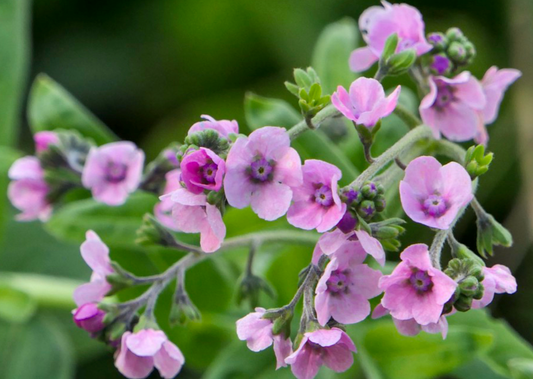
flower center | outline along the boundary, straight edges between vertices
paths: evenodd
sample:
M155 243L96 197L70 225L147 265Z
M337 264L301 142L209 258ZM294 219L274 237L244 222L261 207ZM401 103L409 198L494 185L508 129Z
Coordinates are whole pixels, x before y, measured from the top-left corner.
M435 217L439 217L445 213L447 209L447 206L444 199L439 195L435 194L428 197L423 203L423 207L426 213L430 215Z
M126 178L127 171L127 167L125 164L113 162L109 162L106 171L106 180L111 183L118 183L122 181Z
M251 178L259 182L264 182L272 179L273 164L264 158L258 158L251 164L250 169L250 174Z
M444 108L445 107L454 100L453 91L453 90L450 86L446 85L441 85L443 86L438 86L438 91L436 100L435 105L440 108Z
M335 270L337 271L333 271L330 277L327 281L327 288L329 292L337 293L345 291L345 290L347 286L347 279L346 274L339 270Z
M409 279L409 281L414 289L419 293L423 293L427 292L432 289L433 285L430 277L426 271L422 271L420 270L414 269L412 274Z
M210 184L215 183L216 175L217 174L218 166L214 163L207 163L209 164L204 165L200 170L202 177L206 182Z
M325 207L329 207L330 206L334 203L332 191L330 187L326 185L322 185L317 189L315 191L314 198L316 203L317 203Z

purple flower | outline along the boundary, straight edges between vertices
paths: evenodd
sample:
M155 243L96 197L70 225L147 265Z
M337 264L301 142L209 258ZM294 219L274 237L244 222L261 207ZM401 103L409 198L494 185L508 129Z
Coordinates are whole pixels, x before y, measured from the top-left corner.
M172 343L162 331L150 329L145 329L135 333L126 332L122 335L121 344L115 355L115 365L121 374L131 379L139 379L146 378L152 371L154 367L158 369L159 373L162 378L174 378L180 371L185 361L183 355L176 345Z
M96 233L89 230L86 234L86 239L82 244L80 248L81 254L86 263L93 271L90 282L81 285L75 289L73 296L74 300L78 307L88 303L99 303L111 289L113 287L106 280L106 276L112 274L114 271L111 265L109 257L109 249L101 240Z
M345 332L338 328L334 327L330 329L320 329L313 332L306 332L297 350L286 358L285 362L291 365L292 373L299 379L311 379L315 377L320 367L324 365L336 372L344 372L352 366L353 362L353 352L356 352L356 348L353 342Z
M272 330L273 323L272 320L262 318L265 313L265 309L257 307L254 312L247 315L236 322L238 339L247 341L247 347L252 351L257 352L265 349L274 344L274 350L277 362L276 369L286 366L285 358L292 354L292 346L290 338L284 338L283 334L273 335Z
M486 104L482 111L483 121L485 125L492 124L496 119L498 115L501 102L504 94L508 87L516 81L522 74L519 70L513 69L503 69L499 70L496 66L492 66L485 74L481 82L482 87L486 98ZM475 139L477 143L485 144L488 140L488 136L485 128L481 128Z
M297 187L302 185L302 173L300 157L296 151L290 147L290 139L285 129L277 127L263 127L253 132L247 137L238 138L229 152L226 163L226 175L224 181L224 189L229 205L241 209L251 204L252 209L260 218L271 221L283 216L287 211L290 205L293 193L291 187Z
M231 121L227 120L216 120L210 116L206 115L200 116L207 121L196 122L188 131L188 135L208 129L214 130L218 132L219 136L228 139L229 134L237 134L239 130L238 123L234 120Z
M16 160L10 168L8 174L9 178L13 181L8 185L8 198L13 205L23 213L16 215L16 219L22 221L29 221L37 219L44 221L48 220L52 212L52 207L47 200L47 196L49 192L49 187L44 178L44 173L37 158L32 156L28 156Z
M384 276L380 279L379 286L385 293L380 304L389 311L393 318L400 320L407 320L414 319L419 325L427 325L431 323L438 323L441 316L444 304L452 297L458 284L441 271L432 267L427 246L423 244L414 244L405 249L400 256L402 261L394 270L391 275Z
M225 237L226 233L226 228L219 209L215 206L207 202L207 197L204 193L195 194L184 188L178 188L178 189L166 195L159 197L164 202L166 198L170 198L173 203L172 210L172 217L176 228L185 233L200 233L200 244L203 251L207 253L213 252L219 249L221 244Z
M36 152L39 153L47 150L50 145L54 145L60 142L58 136L55 132L49 131L42 131L34 134L33 138L35 143Z
M337 182L342 176L341 171L333 165L319 160L306 160L302 168L303 176L303 186L293 188L293 202L288 211L287 217L290 224L297 227L308 230L316 228L318 232L324 232L334 227L340 220L343 216L346 210L346 204L342 203L338 194L337 188L338 188Z
M131 142L116 142L104 145L100 147L92 147L89 153L82 174L82 182L85 187L91 189L93 197L98 201L110 205L120 205L124 203L130 193L136 190L139 185L142 173L144 158L144 153L140 150Z
M355 80L350 86L349 93L341 86L338 87L336 92L333 93L331 99L332 103L343 115L357 124L371 128L381 119L391 114L396 107L401 88L399 85L387 98L380 82L374 79L362 77Z
M426 325L421 325L417 323L414 319L404 320L400 320L392 317L393 322L397 329L400 334L406 336L414 336L418 335L422 331L431 334L436 334L440 333L445 340L448 330L448 322L446 317L452 313L445 316L444 315L440 317L438 323L430 323ZM378 304L374 310L372 314L372 318L379 318L390 313L380 304Z
M154 210L154 214L157 220L163 225L171 230L178 231L175 224L174 220L172 217L172 210L174 203L170 197L164 197L160 202L155 205ZM165 176L166 180L165 189L164 187L163 195L168 194L182 187L180 182L181 178L181 171L178 169L167 172Z
M481 85L469 72L463 72L452 79L440 76L429 77L430 93L423 98L420 107L420 114L424 123L431 127L435 138L440 138L441 133L448 139L454 141L466 141L472 139L478 135L480 131L484 129L481 111L486 107L486 98Z
M407 215L414 221L433 228L442 229L447 229L456 217L460 209L467 205L472 199L471 178L465 169L459 163L451 162L443 166L433 157L421 156L410 162L405 171L405 177L400 183L400 195L402 206Z
M418 56L425 54L432 49L432 45L427 42L425 38L425 26L420 12L415 8L406 4L391 4L382 0L383 7L377 6L370 7L361 14L359 21L359 28L364 39L368 46L356 49L351 55L349 61L351 69L356 72L365 71L378 61L382 54L385 43L388 37L395 33L399 36L399 41L396 53L403 51L410 48L415 50Z
M187 188L190 192L197 194L206 190L219 191L222 186L222 182L225 171L225 161L212 151L206 148L201 147L200 149L191 152L185 155L180 165L181 171L181 177Z
M105 316L105 312L103 310L99 309L96 303L87 303L82 305L78 308L73 311L73 317L74 321L78 327L83 329L92 334L96 333L102 330L105 326L103 322Z
M366 259L366 252L358 242L348 242L335 252L332 259L326 267L324 272L317 285L316 290L315 306L317 314L317 320L321 325L325 325L331 317L342 324L350 324L362 321L370 314L370 306L368 299L378 296L382 291L378 288L378 283L381 276L381 272L370 268L362 262Z
M484 290L482 299L473 301L472 308L478 309L486 306L491 303L494 297L494 294L506 293L511 294L516 292L517 286L516 280L510 271L508 267L497 264L490 268L485 266L483 269L484 279L482 283Z
M380 242L363 230L356 230L346 234L337 228L336 230L322 234L318 241L313 253L312 263L316 265L322 255L333 256L344 254L344 250L359 250L360 248L375 259L382 267L385 263L385 252Z

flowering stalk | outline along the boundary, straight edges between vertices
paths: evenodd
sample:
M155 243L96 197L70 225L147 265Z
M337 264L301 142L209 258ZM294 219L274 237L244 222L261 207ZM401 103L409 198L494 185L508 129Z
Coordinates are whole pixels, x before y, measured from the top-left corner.
M300 135L310 129L318 129L321 124L328 119L339 116L340 114L334 106L330 105L320 111L310 120L304 120L296 124L288 130L289 135L291 140L296 139ZM313 128L310 127L312 124Z

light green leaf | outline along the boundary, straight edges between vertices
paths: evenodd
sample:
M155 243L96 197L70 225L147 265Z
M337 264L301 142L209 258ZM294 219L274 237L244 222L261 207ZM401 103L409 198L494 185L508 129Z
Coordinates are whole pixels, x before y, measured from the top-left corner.
M358 31L356 22L350 18L345 18L326 27L321 34L315 47L312 59L312 66L317 72L320 78L324 94L332 94L340 84L346 88L358 77L349 69L349 58L352 51L357 47Z
M282 100L263 97L252 93L246 93L244 104L245 117L250 129L254 130L264 126L279 126L289 128L302 120L302 116L292 107L286 102Z
M24 323L28 321L35 312L36 308L36 303L29 295L21 291L12 288L0 282L0 319L13 323Z
M110 130L88 110L60 85L52 79L44 74L40 74L35 80L32 86L29 98L28 111L28 117L30 125L34 133L45 130L64 129L73 129L78 131L85 137L93 139L95 143L99 145L111 142L117 140L115 134Z

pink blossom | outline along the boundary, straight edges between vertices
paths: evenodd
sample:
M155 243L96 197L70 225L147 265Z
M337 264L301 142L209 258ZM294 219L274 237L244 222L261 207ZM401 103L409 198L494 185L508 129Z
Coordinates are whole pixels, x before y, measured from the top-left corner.
M323 254L331 257L339 254L343 254L345 250L359 250L360 248L375 259L382 267L385 263L385 252L380 242L365 231L363 230L356 230L346 234L337 228L336 230L322 234L318 241L313 253L312 263L316 265Z
M105 312L98 308L97 304L93 303L87 303L82 305L78 308L73 311L73 317L74 321L78 327L83 329L90 333L96 333L102 330L105 326L103 322L105 316Z
M224 181L224 188L228 203L233 207L241 209L251 204L252 209L260 218L271 221L283 216L289 208L293 194L292 188L302 185L302 173L300 157L296 151L290 147L290 139L285 129L277 127L263 127L253 132L247 137L239 137L230 150L226 162L226 175Z
M178 189L166 195L159 197L164 202L166 198L170 198L173 203L172 210L172 217L176 228L185 233L200 233L200 244L203 251L207 253L213 252L219 249L226 234L226 228L219 209L215 206L207 202L207 196L203 193L195 194L184 188L178 188Z
M522 74L519 70L513 69L503 69L499 70L496 66L492 66L485 74L481 82L482 87L486 98L486 104L482 111L483 121L485 125L492 124L496 119L498 115L501 102L503 100L503 96L508 87L516 81ZM483 127L478 132L475 138L478 143L486 144L488 140L488 136L485 128Z
M353 82L350 86L349 93L341 86L338 87L336 92L333 93L331 99L332 103L343 115L357 124L371 128L381 119L391 114L396 106L401 89L400 85L386 98L384 90L379 81L370 78L360 77Z
M274 350L277 362L277 368L286 367L285 358L292 354L292 346L290 338L284 338L283 334L273 335L272 330L273 323L272 320L262 318L265 313L265 309L257 307L254 312L247 315L236 322L237 334L240 340L247 341L247 345L250 350L257 352L265 349L274 344Z
M353 342L345 332L338 328L334 327L330 329L321 329L311 332L305 333L297 350L286 358L285 362L291 365L292 373L299 379L313 379L322 365L324 365L336 372L344 372L352 366L354 358L352 353L357 351Z
M396 53L409 49L414 49L418 56L425 54L433 48L425 39L425 26L420 12L415 8L406 4L391 4L386 1L382 1L383 7L377 6L372 6L362 13L359 20L359 27L364 40L368 46L356 49L350 56L350 66L353 71L358 72L365 71L378 61L382 54L385 43L388 37L395 33L399 36L399 41Z
M154 367L158 369L159 373L162 378L173 378L180 372L185 360L183 355L177 346L170 341L168 339L164 332L157 330L149 329L145 329L134 333L126 332L122 335L121 344L115 355L115 365L121 374L131 379L139 379L146 378L153 371Z
M410 162L405 171L405 177L400 183L400 195L402 206L407 215L414 221L433 228L442 229L447 229L456 217L460 209L466 206L472 199L471 178L465 169L459 163L451 162L443 166L433 157L421 156Z
M230 121L228 120L216 120L210 116L206 115L200 116L207 121L201 121L196 123L188 130L188 136L197 132L202 131L207 129L214 130L219 134L219 136L227 139L230 134L238 134L239 129L238 124L235 120Z
M440 138L441 133L448 139L454 141L466 141L475 138L483 128L483 118L481 114L487 103L486 98L481 85L469 72L463 72L452 79L441 76L429 77L430 93L423 98L420 107L420 114L424 123L432 128L435 138Z
M509 294L515 293L517 288L517 282L508 267L497 264L490 268L486 267L483 268L484 278L482 282L484 289L484 291L482 299L473 301L472 308L478 309L486 306L491 303L494 297L494 294L508 293Z
M157 220L163 225L171 230L178 231L175 225L175 223L172 217L172 208L174 204L170 197L164 197L160 202L155 205L154 210L154 214ZM165 187L163 193L165 195L170 193L182 187L180 183L181 173L180 169L176 169L170 171L165 175L166 181Z
M91 148L86 161L82 174L82 182L85 187L91 189L93 197L98 201L110 205L120 205L124 203L130 193L136 190L140 183L142 173L144 158L144 153L140 150L131 142L116 142L97 147Z
M414 319L400 320L392 317L393 323L400 334L406 336L416 336L422 331L431 334L441 334L443 339L446 338L448 331L448 322L446 316L451 315L449 314L445 316L443 314L439 319L437 323L430 323L426 325L419 325ZM390 313L380 304L378 304L372 314L372 318L379 318Z
M206 148L201 147L200 149L190 152L184 156L180 166L182 179L186 187L190 192L198 194L205 190L212 191L219 191L222 186L222 182L225 171L225 161L212 151Z
M303 185L299 187L293 188L293 202L288 211L287 217L290 224L297 227L308 230L316 228L318 232L324 232L334 227L340 220L343 216L346 210L346 204L342 203L338 194L338 181L342 176L341 171L333 165L319 160L306 160L302 168L303 176Z
M74 300L78 307L88 303L99 303L111 289L113 287L106 281L106 277L114 272L109 257L109 249L101 240L96 233L89 230L86 234L86 239L82 244L80 248L82 257L87 264L93 271L90 282L81 285L75 289L73 296Z
M337 251L326 267L324 272L317 285L316 290L315 306L317 314L317 320L321 325L325 325L331 317L342 324L350 324L362 321L370 314L370 306L368 299L378 296L382 291L377 287L382 272L370 268L362 262L366 259L366 253L358 241L346 243Z
M42 131L34 134L33 138L35 143L36 152L39 153L47 150L50 145L54 145L60 142L57 133L50 131Z
M400 256L402 261L394 270L391 275L384 276L380 279L379 286L385 293L381 302L382 306L388 310L394 319L407 320L414 319L419 325L427 325L431 323L438 323L441 316L444 304L452 297L458 284L441 271L432 267L427 246L423 244L414 244L405 249Z
M49 192L49 187L44 178L44 172L38 159L32 156L28 156L16 160L10 168L8 174L9 178L13 181L9 184L8 191L8 198L13 205L23 213L16 216L16 219L22 221L29 221L37 219L44 221L48 220L52 212L52 207L47 200L47 196Z

